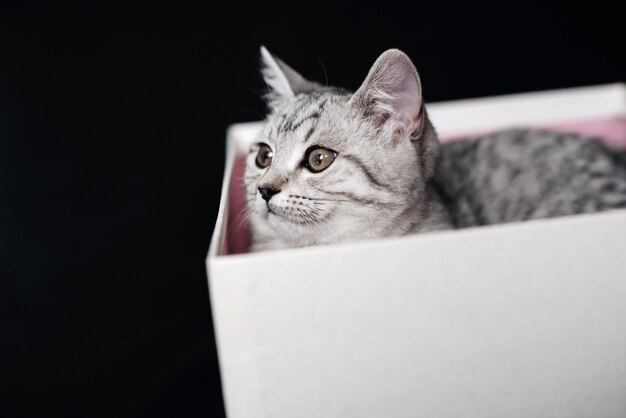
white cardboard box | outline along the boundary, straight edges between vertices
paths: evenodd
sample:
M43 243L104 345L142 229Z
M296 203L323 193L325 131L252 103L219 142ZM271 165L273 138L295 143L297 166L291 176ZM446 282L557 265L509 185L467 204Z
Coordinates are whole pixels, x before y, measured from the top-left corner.
M207 260L210 292L226 408L229 418L432 417L626 417L626 210L347 244L249 254L226 255L230 193L236 156L246 152L259 124L242 124L230 128L222 200ZM623 84L434 104L427 106L434 124L443 138L519 125L532 126L561 126L604 135L609 142L626 144L626 88ZM324 274L317 273L322 262Z

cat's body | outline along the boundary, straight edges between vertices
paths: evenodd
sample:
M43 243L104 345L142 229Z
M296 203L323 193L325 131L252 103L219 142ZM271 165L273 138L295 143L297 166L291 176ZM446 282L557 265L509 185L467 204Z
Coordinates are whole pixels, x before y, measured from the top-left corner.
M355 93L311 83L263 49L264 75L270 89L269 99L272 110L248 157L245 179L254 250L325 244L552 216L559 216L626 206L626 167L618 157L595 141L559 134L524 131L511 131L479 139L440 145L422 102L419 78L410 60L401 51L389 50L377 60L362 86Z
M436 174L434 181L447 208L454 226L458 228L595 212L626 207L626 153L609 149L598 140L559 132L517 129L500 132L474 139L469 139L442 145L438 159Z

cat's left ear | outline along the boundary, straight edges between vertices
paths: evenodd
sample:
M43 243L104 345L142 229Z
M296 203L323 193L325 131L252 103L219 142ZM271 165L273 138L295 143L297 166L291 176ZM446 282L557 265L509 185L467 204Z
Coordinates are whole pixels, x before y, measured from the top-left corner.
M417 72L409 57L398 49L392 49L385 52L376 60L364 82L349 101L354 105L358 107L366 117L370 119L380 130L396 140L409 136L412 140L419 138L424 125L424 111L422 107L422 92L420 80Z
M268 87L267 97L270 107L275 107L285 101L292 99L297 95L303 93L309 93L321 87L318 83L312 82L307 80L281 60L273 55L262 45L260 49L262 64L262 75Z

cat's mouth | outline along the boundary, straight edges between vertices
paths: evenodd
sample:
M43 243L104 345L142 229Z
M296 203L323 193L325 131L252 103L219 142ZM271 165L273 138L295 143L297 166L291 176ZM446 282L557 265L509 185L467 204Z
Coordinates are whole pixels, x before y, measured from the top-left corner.
M271 219L285 221L299 225L310 225L324 221L328 218L327 214L322 215L319 211L299 205L293 206L283 206L275 204L270 201L266 203L266 215L268 220L273 221Z

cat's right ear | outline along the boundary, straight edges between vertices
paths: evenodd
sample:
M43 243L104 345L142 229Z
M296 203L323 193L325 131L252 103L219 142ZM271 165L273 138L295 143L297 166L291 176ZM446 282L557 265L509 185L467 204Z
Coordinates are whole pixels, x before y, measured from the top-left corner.
M268 88L266 98L270 107L274 108L285 102L290 100L300 93L308 93L320 88L319 84L307 80L281 60L273 55L263 46L260 47L262 66L261 71Z

